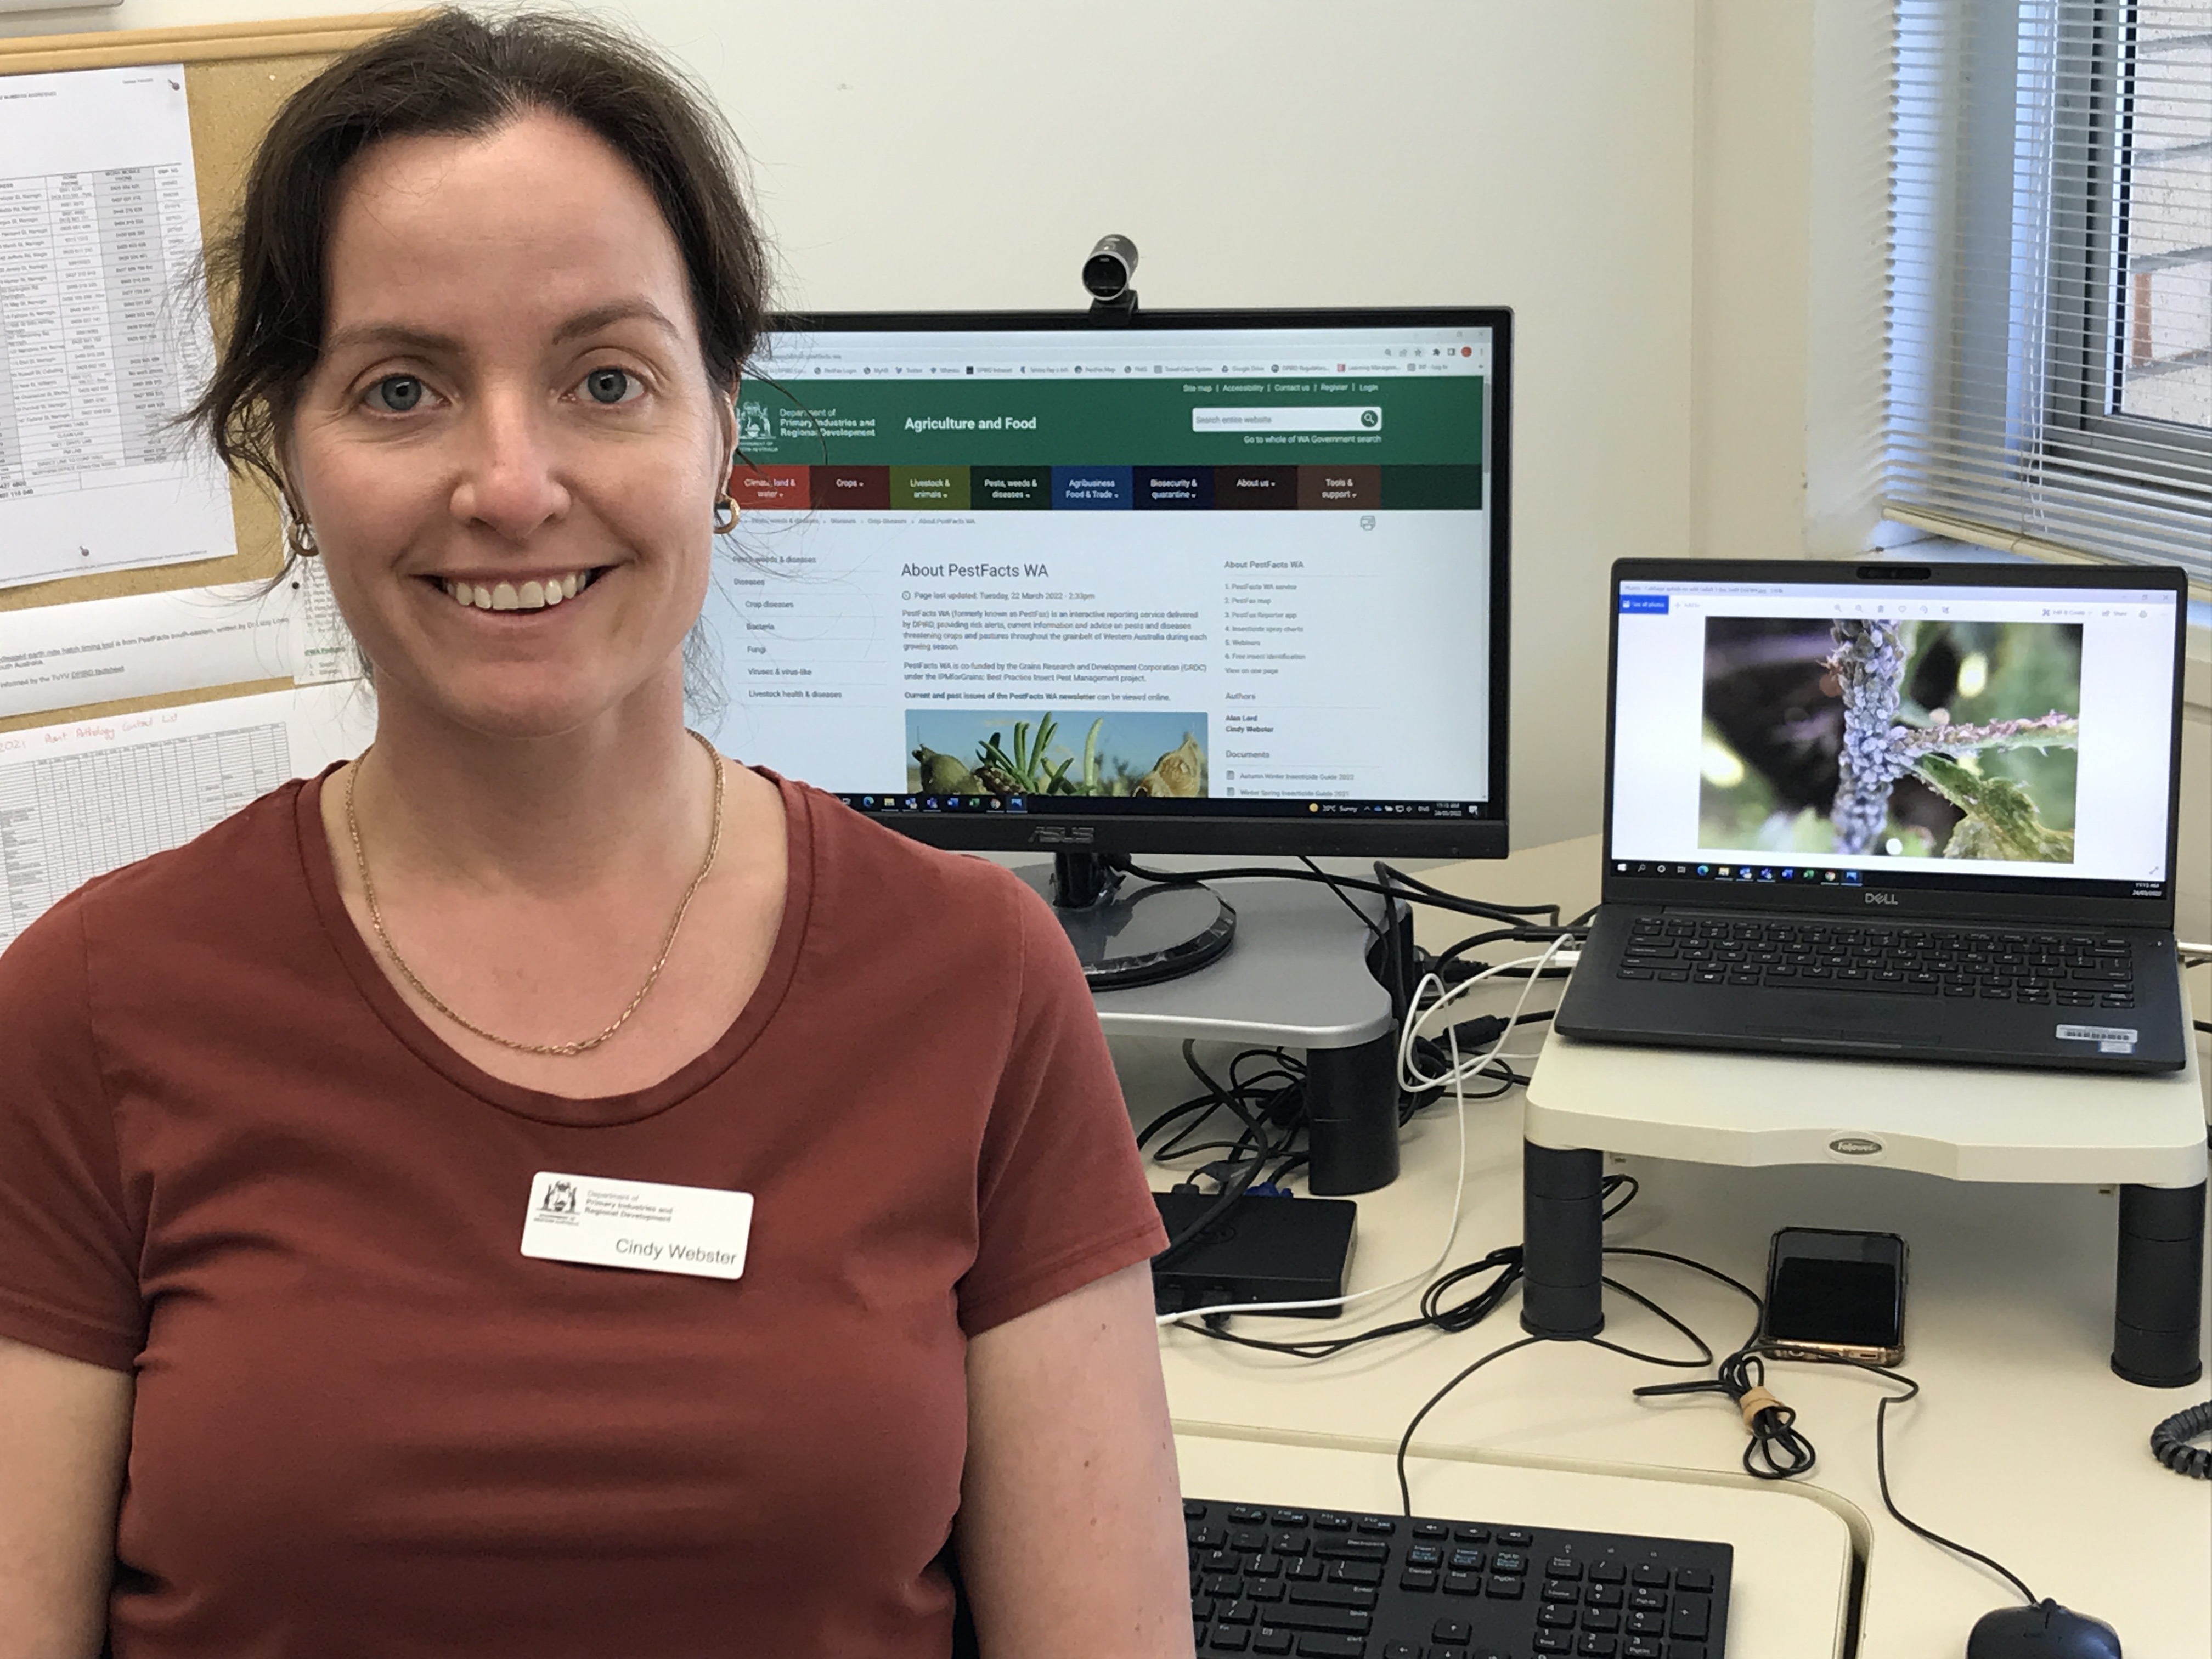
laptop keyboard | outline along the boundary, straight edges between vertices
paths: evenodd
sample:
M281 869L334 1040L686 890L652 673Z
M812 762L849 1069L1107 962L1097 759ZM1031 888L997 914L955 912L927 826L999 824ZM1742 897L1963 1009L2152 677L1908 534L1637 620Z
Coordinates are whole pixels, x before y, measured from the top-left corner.
M1450 1521L1185 1500L1196 1652L1297 1656L1301 1659L1532 1659L1532 1656L1574 1655L1595 1659L1723 1659L1733 1550L1726 1544L1544 1528L1518 1528Z
M1635 920L1616 977L1721 986L1881 994L2101 1008L2134 1007L2133 945L2127 939L2094 932L2028 933L1990 929L1653 915Z

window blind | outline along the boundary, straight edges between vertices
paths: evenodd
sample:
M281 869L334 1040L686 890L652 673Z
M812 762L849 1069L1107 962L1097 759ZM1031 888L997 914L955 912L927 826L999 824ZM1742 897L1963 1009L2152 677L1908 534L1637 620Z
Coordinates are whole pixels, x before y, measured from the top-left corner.
M2212 0L1896 0L1888 286L1887 440L1883 484L1889 516L1972 541L2048 555L2181 563L2199 583L2212 583Z

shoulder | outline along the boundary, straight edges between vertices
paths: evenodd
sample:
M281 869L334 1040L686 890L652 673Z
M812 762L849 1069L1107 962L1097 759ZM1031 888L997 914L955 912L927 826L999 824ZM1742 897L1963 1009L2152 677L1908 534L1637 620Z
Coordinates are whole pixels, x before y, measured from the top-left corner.
M985 858L927 846L848 808L833 796L810 786L786 784L787 809L802 811L815 877L883 907L886 913L908 913L923 908L939 926L981 921L992 927L1013 928L1050 918L1048 907L1033 889L1012 872Z
M1056 970L1074 965L1063 933L1043 898L1017 874L986 859L927 846L860 814L820 790L785 781L787 811L792 815L793 862L806 865L809 944L816 951L863 954L919 975L936 997L987 996L1012 1001L1064 976Z

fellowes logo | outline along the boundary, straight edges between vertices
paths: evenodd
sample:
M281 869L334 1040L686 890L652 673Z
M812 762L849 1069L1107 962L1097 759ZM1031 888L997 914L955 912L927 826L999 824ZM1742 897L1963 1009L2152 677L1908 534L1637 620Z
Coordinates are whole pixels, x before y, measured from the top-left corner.
M1870 905L1897 906L1900 902L1896 893L1878 891L1868 891L1863 894L1864 902Z

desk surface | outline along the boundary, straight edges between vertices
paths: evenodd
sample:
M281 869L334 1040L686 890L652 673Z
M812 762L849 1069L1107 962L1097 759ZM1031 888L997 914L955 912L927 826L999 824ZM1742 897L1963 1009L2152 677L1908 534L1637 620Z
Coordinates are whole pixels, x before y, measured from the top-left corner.
M2212 1648L2212 1489L2161 1469L2146 1450L2151 1426L2203 1394L2136 1389L2108 1370L2117 1194L2092 1187L1959 1182L1898 1170L1813 1167L1737 1170L1643 1158L1610 1158L1607 1169L1637 1176L1643 1191L1607 1231L1607 1243L1678 1250L1757 1285L1770 1232L1785 1224L1897 1231L1912 1249L1905 1370L1923 1383L1922 1398L1890 1413L1892 1489L1914 1518L2003 1560L2038 1592L2115 1623L2131 1659L2199 1659ZM1630 1397L1632 1386L1684 1376L1587 1346L1561 1343L1516 1352L1471 1377L1425 1420L1416 1447L1437 1453L1415 1480L1416 1507L1449 1508L1454 1493L1480 1492L1493 1459L1620 1474L1739 1474L1745 1437L1735 1413L1717 1395L1649 1404ZM1172 1409L1187 1437L1259 1435L1363 1452L1393 1443L1425 1399L1473 1358L1521 1335L1511 1302L1485 1324L1456 1337L1416 1333L1319 1363L1255 1352L1171 1330L1162 1340ZM1881 1380L1840 1368L1788 1364L1769 1379L1820 1452L1809 1488L1845 1516L1868 1563L1861 1652L1884 1659L1956 1659L1974 1620L2012 1595L1994 1575L1911 1536L1883 1511L1874 1472L1873 1419ZM1352 1289L1385 1284L1425 1267L1443 1246L1460 1147L1449 1104L1430 1108L1406 1133L1401 1179L1360 1202ZM1464 1202L1449 1261L1461 1264L1520 1237L1521 1099L1468 1106ZM1439 884L1508 902L1589 902L1596 880L1594 840L1436 873ZM1667 1262L1614 1257L1607 1271L1662 1303L1725 1353L1749 1334L1749 1304L1723 1286ZM1120 1039L1114 1051L1139 1118L1190 1092L1173 1044ZM1246 1319L1253 1335L1334 1334L1410 1313L1411 1292L1369 1302L1340 1322ZM1607 1337L1650 1352L1684 1354L1680 1336L1609 1291ZM1419 923L1425 944L1454 938L1451 919L1431 915ZM2212 1005L2200 975L2197 1006Z

